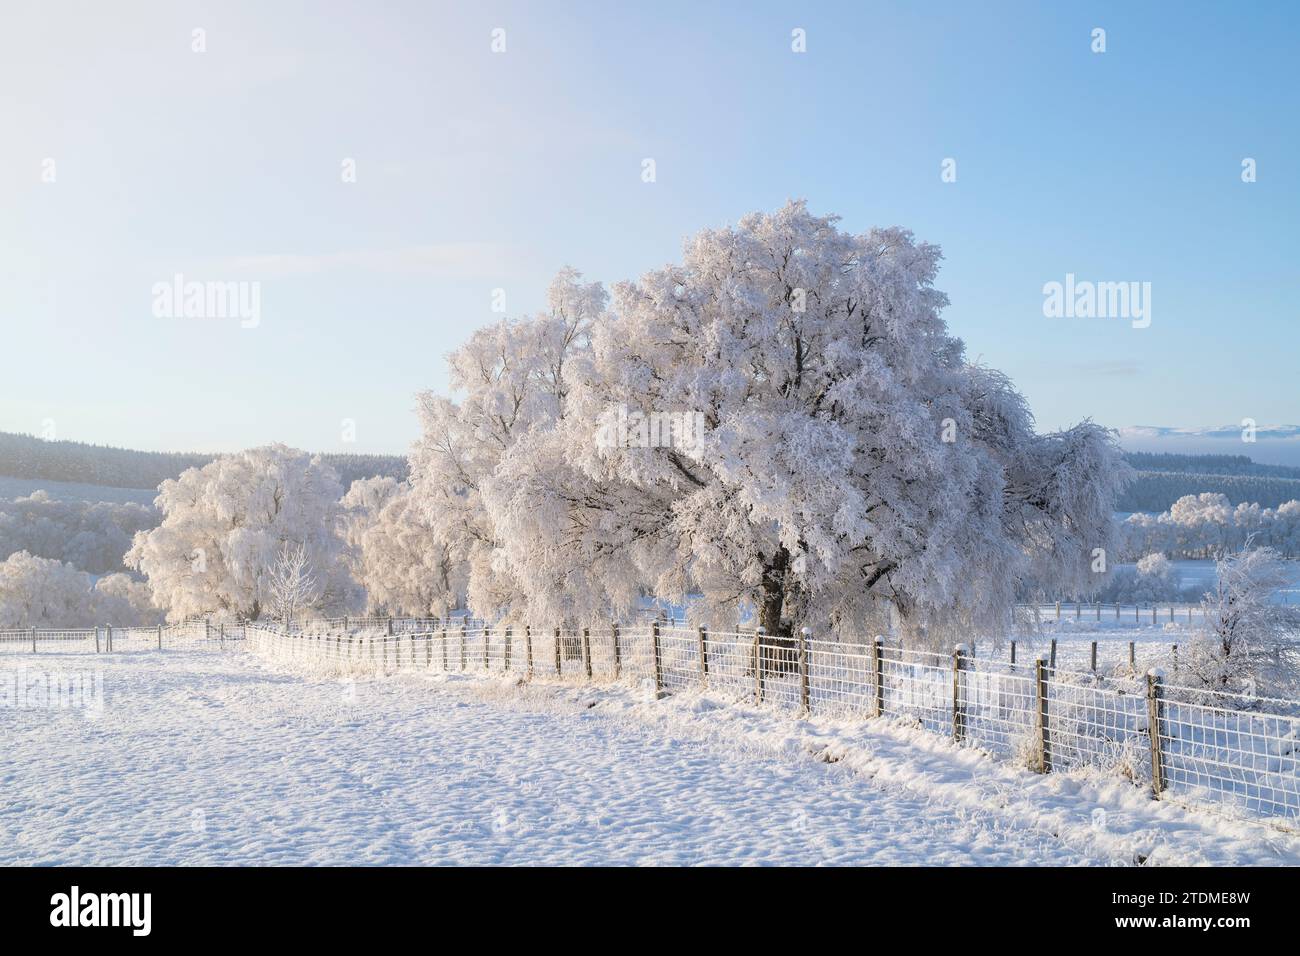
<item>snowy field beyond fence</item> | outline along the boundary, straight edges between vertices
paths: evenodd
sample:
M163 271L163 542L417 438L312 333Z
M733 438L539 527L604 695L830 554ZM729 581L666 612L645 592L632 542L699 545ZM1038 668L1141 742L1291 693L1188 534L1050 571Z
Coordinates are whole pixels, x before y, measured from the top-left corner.
M995 660L965 652L948 655L885 645L761 637L752 632L711 633L703 629L650 625L598 629L492 628L479 621L446 626L319 630L288 634L266 626L247 626L246 645L253 653L325 675L414 671L495 674L556 680L623 680L665 692L701 688L788 711L855 718L888 717L1048 773L1090 768L1114 773L1160 796L1295 830L1300 824L1300 703L1220 694L1175 685L1120 666L1106 672L1049 667L1047 662Z

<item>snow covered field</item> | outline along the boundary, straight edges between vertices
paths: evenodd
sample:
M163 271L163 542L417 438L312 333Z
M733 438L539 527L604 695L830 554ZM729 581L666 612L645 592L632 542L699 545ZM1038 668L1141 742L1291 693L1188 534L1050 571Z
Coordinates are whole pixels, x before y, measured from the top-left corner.
M103 710L0 709L5 747L0 753L0 864L396 864L401 863L822 864L1300 864L1300 837L1152 801L1137 787L1099 775L1036 775L885 721L807 719L688 692L658 702L628 686L527 685L493 679L414 675L348 682L305 678L270 667L244 651L175 650L80 656L0 657L0 678L22 668L97 669L103 676Z

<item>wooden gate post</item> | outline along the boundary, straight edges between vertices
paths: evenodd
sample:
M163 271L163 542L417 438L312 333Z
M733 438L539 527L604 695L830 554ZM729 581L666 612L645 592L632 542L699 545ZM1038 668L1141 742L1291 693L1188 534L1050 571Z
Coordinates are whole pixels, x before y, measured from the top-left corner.
M445 622L441 630L442 672L449 672L448 645L448 628Z
M490 671L490 627L485 624L483 628L483 638L484 642L483 657L483 667L485 671Z
M527 678L531 680L534 673L533 651L531 639L531 626L526 624L525 629Z
M957 644L954 649L952 657L953 669L952 714L954 741L959 744L965 739L965 713L962 672L965 658L968 651L967 644Z
M562 676L561 641L561 629L557 626L554 630L554 655L555 671L557 676Z
M504 634L504 648L503 652L504 670L508 673L510 669L511 650L512 638L512 626L506 626Z
M761 646L761 639L766 630L762 627L756 627L752 650L754 678L754 697L756 702L761 702L763 698L763 676Z
M800 674L801 709L804 714L809 713L810 709L808 645L810 632L809 627L804 627L799 630L798 647L798 658Z
M885 714L885 684L883 670L883 651L884 639L883 635L876 635L872 643L873 675L875 687L874 700L874 711L873 716L880 717Z
M1150 741L1154 796L1158 798L1166 787L1161 741L1163 712L1162 699L1162 688L1163 672L1157 668L1152 668L1147 675L1148 728Z
M1038 738L1039 767L1040 773L1051 773L1052 767L1050 741L1049 704L1047 683L1051 672L1046 655L1040 655L1035 664L1035 678L1038 718L1037 722Z
M460 671L465 671L467 667L467 656L466 639L467 625L462 623L460 629Z
M590 646L589 628L584 627L582 634L582 648L585 674L587 679L591 680L593 676Z
M707 628L701 625L697 629L699 665L701 682L702 686L707 686L708 680L707 632Z
M620 627L618 621L612 622L612 638L614 661L614 676L616 680L621 676L621 658L620 635Z
M652 642L653 666L656 696L662 693L663 685L660 646L660 626L657 621L652 623Z

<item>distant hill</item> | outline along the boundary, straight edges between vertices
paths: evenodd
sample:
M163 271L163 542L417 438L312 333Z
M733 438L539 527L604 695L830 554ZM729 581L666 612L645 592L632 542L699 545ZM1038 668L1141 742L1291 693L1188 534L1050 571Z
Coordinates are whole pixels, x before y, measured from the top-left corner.
M1121 497L1116 510L1127 512L1139 511L1160 512L1167 510L1181 496L1211 492L1225 494L1232 504L1257 503L1263 507L1274 508L1288 500L1300 500L1300 467L1262 464L1240 455L1204 455L1134 452L1126 452L1125 457L1138 473L1137 478Z
M1130 426L1118 428L1120 443L1125 450L1133 452L1166 453L1191 457L1208 456L1234 458L1244 451L1256 461L1289 466L1300 465L1300 425L1271 425L1266 423L1257 425L1249 436L1253 441L1247 444L1242 424L1213 427Z
M1130 451L1125 453L1125 457L1132 466L1139 471L1225 475L1240 475L1300 479L1300 467L1259 463L1244 455L1205 455Z
M175 478L188 468L206 465L219 456L215 454L149 452L69 441L48 441L29 435L0 432L0 477L42 480L121 489L155 489L162 481ZM324 453L321 457L337 471L345 489L356 479L390 475L401 480L407 477L407 460L401 456Z

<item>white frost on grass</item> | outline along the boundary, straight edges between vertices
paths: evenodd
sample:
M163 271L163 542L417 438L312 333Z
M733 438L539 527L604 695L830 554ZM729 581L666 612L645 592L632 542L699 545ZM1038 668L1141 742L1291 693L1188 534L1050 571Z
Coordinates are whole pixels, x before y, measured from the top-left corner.
M243 653L181 650L60 659L55 667L103 669L104 711L0 709L0 864L1051 864L1300 863L1300 838L1152 801L1128 784L1095 777L1040 777L888 722L811 720L692 693L655 701L640 689L618 686L518 685L502 680L417 675L343 683L279 672ZM0 659L2 669L51 666L48 658L17 655Z

